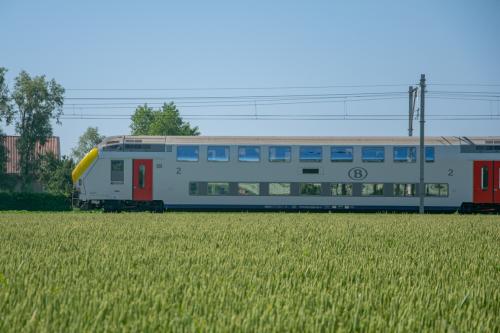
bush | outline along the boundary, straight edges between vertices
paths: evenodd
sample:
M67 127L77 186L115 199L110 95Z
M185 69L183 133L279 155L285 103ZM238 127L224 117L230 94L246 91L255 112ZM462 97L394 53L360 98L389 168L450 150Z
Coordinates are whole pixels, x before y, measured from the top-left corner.
M0 210L17 210L40 211L68 211L72 209L70 199L64 195L44 193L25 193L27 192L14 193L0 192Z

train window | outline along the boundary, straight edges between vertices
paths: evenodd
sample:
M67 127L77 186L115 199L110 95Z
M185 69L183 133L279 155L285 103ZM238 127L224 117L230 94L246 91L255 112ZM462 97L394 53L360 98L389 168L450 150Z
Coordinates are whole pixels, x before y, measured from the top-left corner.
M259 195L260 189L259 183L238 183L238 194L241 195Z
M394 162L415 162L416 160L416 147L394 147L393 150L393 154Z
M177 161L186 161L191 162L198 161L199 155L199 147L197 146L177 146Z
M435 148L433 147L425 147L425 161L428 162L434 162L435 160Z
M380 183L363 183L362 186L361 194L364 196L382 196L384 193L384 184Z
M321 183L301 183L300 186L300 195L320 195L321 193Z
M220 182L214 183L216 182L209 182L207 185L207 194L210 195L229 195L229 183L225 182L224 183Z
M448 192L449 192L448 188L448 184L436 183L438 184L426 184L425 187L425 195L431 197L444 197L448 196Z
M189 195L200 195L200 187L198 182L190 182L189 185Z
M164 152L165 150L165 145L161 144L151 144L139 143L141 144L133 143L126 143L124 146L124 151L131 152Z
M269 195L290 195L291 193L291 184L289 183L269 183Z
M123 184L124 182L124 161L122 160L111 160L111 184Z
M120 144L111 144L106 145L101 149L104 151L122 151L123 149L123 144L119 143Z
M353 186L352 184L344 183L333 183L331 188L333 197L334 196L352 196L352 190Z
M489 172L488 167L485 166L481 168L481 190L486 190L488 189L489 177Z
M335 147L331 147L331 161L336 162L352 162L353 160L353 147L337 146L333 146Z
M362 150L362 158L363 162L384 162L385 156L385 152L384 147L363 147Z
M145 187L145 165L141 164L139 167L138 182L139 188L144 189Z
M272 162L290 162L291 160L291 147L287 146L273 146L269 147L269 161Z
M240 146L238 150L239 161L246 162L259 162L260 160L260 147L258 146Z
M394 195L397 196L415 196L416 194L416 184L394 184Z
M207 161L224 162L229 161L229 146L208 146L207 151Z
M322 160L322 147L320 146L301 146L299 150L299 158L301 162L321 162Z

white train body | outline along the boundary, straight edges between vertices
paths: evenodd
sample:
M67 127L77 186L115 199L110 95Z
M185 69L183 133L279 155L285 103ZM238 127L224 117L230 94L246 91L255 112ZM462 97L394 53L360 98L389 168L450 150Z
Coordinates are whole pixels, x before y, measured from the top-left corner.
M419 210L419 155L418 138L402 137L166 137L143 137L121 136L107 138L100 144L91 161L84 159L74 179L81 204L92 204L114 210L137 207L148 207L172 209L190 209L285 210L289 209L354 210ZM500 137L427 137L426 142L425 182L425 208L429 211L455 211L460 208L467 210L479 207L493 210L500 205Z

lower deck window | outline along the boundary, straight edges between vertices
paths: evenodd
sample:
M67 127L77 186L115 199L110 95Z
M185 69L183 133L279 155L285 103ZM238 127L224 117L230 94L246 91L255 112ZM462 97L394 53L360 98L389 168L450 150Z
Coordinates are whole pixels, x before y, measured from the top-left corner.
M321 183L301 183L300 186L300 195L320 195L321 193Z
M382 196L384 191L384 184L380 183L370 183L368 184L362 184L362 189L361 194L364 196Z
M189 195L200 195L200 187L198 182L190 182L189 185Z
M207 185L207 194L210 195L229 195L229 183L224 182L220 182L214 183L209 182Z
M111 160L111 184L123 184L124 182L124 160Z
M331 188L333 197L334 196L352 196L352 184L342 183L334 183Z
M291 193L291 187L290 183L269 183L269 195L290 195Z
M433 184L426 184L425 187L425 195L431 197L447 197L449 192L448 185L449 184L435 183Z
M397 196L415 196L416 194L416 184L394 184L394 195Z
M238 194L241 195L259 195L260 189L259 183L238 183Z

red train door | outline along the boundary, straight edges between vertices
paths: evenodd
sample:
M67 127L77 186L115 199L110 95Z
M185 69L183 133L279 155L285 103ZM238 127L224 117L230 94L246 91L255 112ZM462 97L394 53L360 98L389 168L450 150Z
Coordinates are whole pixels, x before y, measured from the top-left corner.
M493 177L494 181L493 185L494 189L493 188L494 198L494 202L498 204L500 204L500 161L494 161L493 164Z
M473 199L474 203L493 203L495 198L494 197L494 193L499 191L494 191L495 178L494 165L500 165L500 163L491 161L474 161L474 165L473 192ZM496 175L497 177L496 184L498 184L498 172Z
M133 200L142 201L150 201L153 199L152 192L152 184L153 180L152 169L152 159L139 159L137 160L133 160Z

